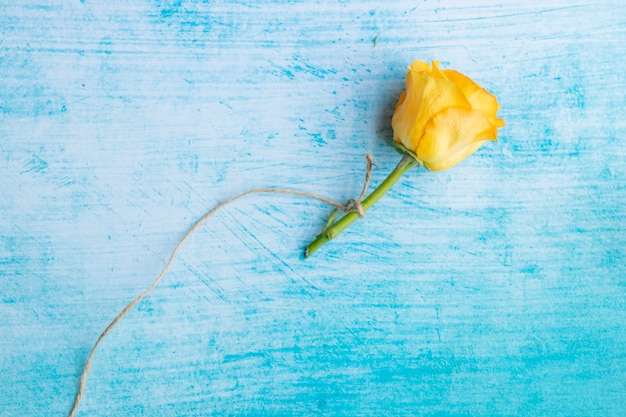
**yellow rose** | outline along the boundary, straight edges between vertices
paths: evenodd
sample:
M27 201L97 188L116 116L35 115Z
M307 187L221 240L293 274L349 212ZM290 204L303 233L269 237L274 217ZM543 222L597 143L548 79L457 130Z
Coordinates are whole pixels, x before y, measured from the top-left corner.
M369 181L369 170L366 177L365 188L359 198L342 207L348 213L335 222L337 210L332 214L323 230L306 249L305 256L308 257L325 244L336 237L352 223L358 219L386 193L406 172L420 163L433 171L443 170L449 168L463 160L475 151L487 140L496 140L497 129L505 125L504 120L496 116L499 106L495 97L463 74L452 70L439 70L439 61L433 61L432 66L420 61L415 61L409 68L406 80L406 92L402 93L396 106L392 121L394 140L403 151L402 159L390 174L363 200ZM371 159L367 164L371 169Z
M396 106L392 121L395 141L411 152L416 159L430 170L437 171L449 168L463 160L479 148L486 140L496 141L497 129L505 125L504 120L496 116L499 106L496 98L465 75L453 70L439 70L439 61L432 61L432 67L423 61L415 61L409 68L406 80L406 92L402 93Z

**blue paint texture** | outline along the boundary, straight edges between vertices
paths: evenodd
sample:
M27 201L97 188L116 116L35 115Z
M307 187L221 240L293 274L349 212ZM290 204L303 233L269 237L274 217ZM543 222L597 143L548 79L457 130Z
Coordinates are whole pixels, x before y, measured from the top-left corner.
M223 200L251 188L274 186L318 193L343 202L358 195L363 180L366 152L373 152L377 166L371 181L379 184L400 158L389 145L391 115L411 61L436 59L471 76L499 98L506 124L498 140L450 170L433 174L417 168L399 182L364 218L305 262L301 250L318 232L332 209L321 202L293 196L266 195L242 199L220 212L188 241L163 283L112 331L95 356L79 416L321 415L328 416L624 416L626 409L626 99L626 5L608 1L352 1L64 1L25 0L0 4L0 416L67 415L89 350L109 321L157 276L179 239L200 216Z

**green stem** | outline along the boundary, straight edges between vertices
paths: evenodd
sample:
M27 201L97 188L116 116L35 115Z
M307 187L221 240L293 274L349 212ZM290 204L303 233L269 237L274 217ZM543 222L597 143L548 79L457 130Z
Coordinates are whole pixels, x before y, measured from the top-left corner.
M386 194L393 185L410 169L419 163L409 154L405 154L400 162L396 167L382 183L361 202L362 207L364 212L374 205L382 196ZM305 252L305 257L308 258L323 245L336 237L351 224L360 217L356 210L348 213L331 226L325 229L314 241L310 243Z

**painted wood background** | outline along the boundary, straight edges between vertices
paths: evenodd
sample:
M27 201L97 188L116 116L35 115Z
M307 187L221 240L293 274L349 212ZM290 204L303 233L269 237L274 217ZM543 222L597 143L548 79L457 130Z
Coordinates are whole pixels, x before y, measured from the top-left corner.
M442 66L464 71L499 97L506 125L499 139L451 170L437 173L414 169L361 221L306 261L302 249L318 233L331 209L323 203L301 197L268 195L244 198L219 213L186 244L163 283L113 330L95 357L79 416L312 416L624 416L626 405L626 4L609 0L415 1L357 0L279 1L62 1L21 0L0 2L0 416L60 416L68 414L89 349L109 321L156 277L179 239L202 214L233 195L254 187L286 187L317 193L342 201L359 195L368 151L375 155L374 185L381 181L400 158L388 144L393 106L404 86L405 67L416 59L442 61Z

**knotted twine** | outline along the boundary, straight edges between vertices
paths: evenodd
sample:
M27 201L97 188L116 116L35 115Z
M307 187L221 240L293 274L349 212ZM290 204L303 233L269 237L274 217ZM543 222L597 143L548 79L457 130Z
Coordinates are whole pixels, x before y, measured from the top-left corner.
M354 211L358 213L360 218L364 218L364 210L361 203L367 192L369 186L373 164L373 159L370 153L366 153L367 166L365 178L361 193L357 199L350 199L344 204L342 204L318 194L289 189L271 188L260 188L252 189L237 195L221 203L208 212L195 223L176 245L162 271L149 287L134 299L114 318L100 335L93 346L87 359L80 379L79 386L73 405L68 417L74 417L77 411L85 389L88 375L90 370L91 364L97 348L105 337L130 310L144 299L149 294L154 290L169 270L179 251L183 245L205 222L216 214L219 210L232 203L246 196L253 194L287 194L312 198L319 200L347 213Z

